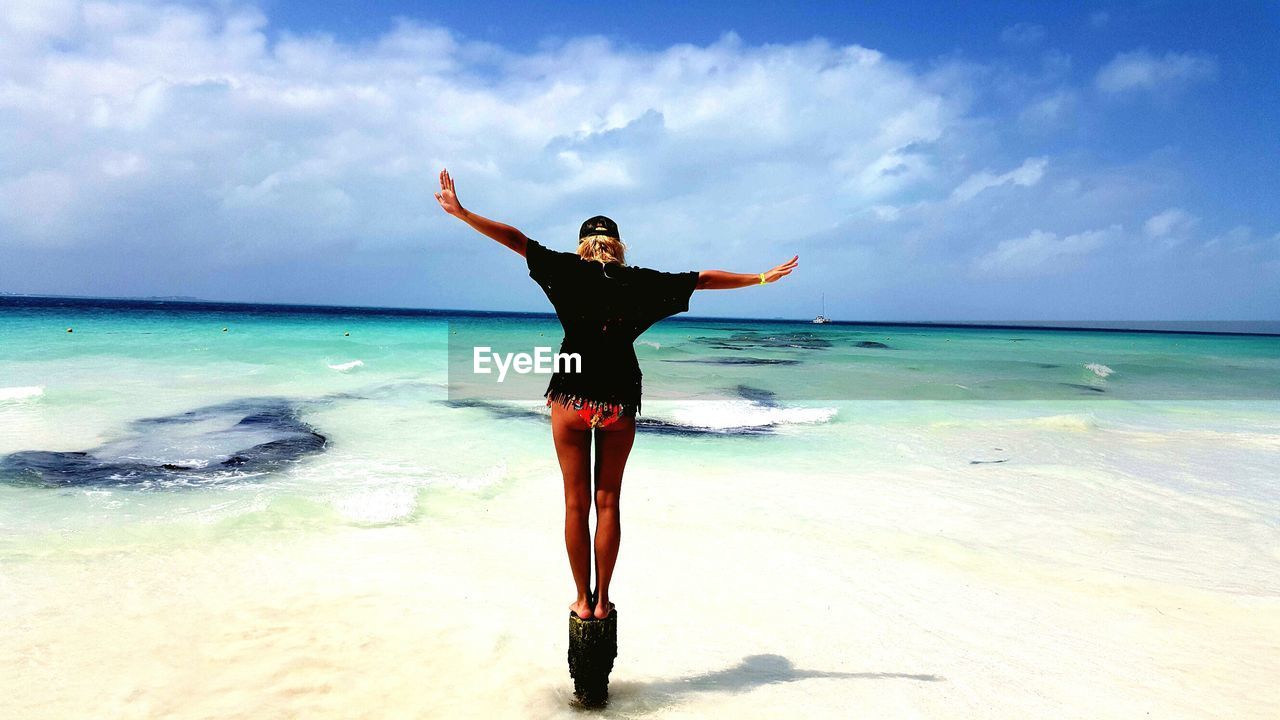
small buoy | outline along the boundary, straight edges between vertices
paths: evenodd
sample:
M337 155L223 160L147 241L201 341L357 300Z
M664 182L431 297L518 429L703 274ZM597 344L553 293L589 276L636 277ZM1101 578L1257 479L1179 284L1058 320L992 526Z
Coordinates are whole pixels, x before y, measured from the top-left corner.
M71 333L73 332L73 328L68 327L66 331L67 333Z
M350 333L348 332L344 332L344 337L349 337L350 335Z

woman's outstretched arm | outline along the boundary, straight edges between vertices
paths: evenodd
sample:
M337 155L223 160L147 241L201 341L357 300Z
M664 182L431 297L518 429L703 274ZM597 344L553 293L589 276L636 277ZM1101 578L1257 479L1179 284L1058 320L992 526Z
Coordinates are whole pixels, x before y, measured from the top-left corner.
M434 195L445 212L463 221L477 231L495 240L521 255L525 256L528 239L522 232L513 227L481 216L463 208L457 198L453 180L446 170L442 169L440 176L441 190Z
M718 270L704 270L699 272L699 277L695 289L733 289L774 282L789 274L798 266L798 256L763 273L756 274L736 273Z

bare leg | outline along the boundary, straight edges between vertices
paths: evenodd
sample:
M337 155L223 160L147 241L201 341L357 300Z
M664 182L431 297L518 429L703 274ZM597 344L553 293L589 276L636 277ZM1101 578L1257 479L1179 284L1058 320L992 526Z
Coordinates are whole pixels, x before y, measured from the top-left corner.
M577 594L575 602L569 608L583 619L592 617L592 608L588 597L591 571L591 541L589 524L590 502L590 468L591 434L585 422L577 414L553 402L551 416L553 438L564 481L565 505L565 541Z
M596 458L594 470L596 519L595 547L597 586L597 599L593 616L602 619L608 617L610 611L609 586L618 555L621 537L619 506L620 489L624 470L635 436L634 418L625 418L605 429L595 430Z

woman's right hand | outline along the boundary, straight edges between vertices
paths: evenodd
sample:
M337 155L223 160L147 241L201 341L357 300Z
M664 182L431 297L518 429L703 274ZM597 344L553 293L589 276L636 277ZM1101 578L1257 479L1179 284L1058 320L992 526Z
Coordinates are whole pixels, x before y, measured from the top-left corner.
M453 181L446 169L441 169L440 176L441 191L433 194L446 213L456 217L461 217L463 209L457 198Z
M763 273L765 282L770 283L774 282L791 273L798 264L798 255L792 257L792 259L769 270Z

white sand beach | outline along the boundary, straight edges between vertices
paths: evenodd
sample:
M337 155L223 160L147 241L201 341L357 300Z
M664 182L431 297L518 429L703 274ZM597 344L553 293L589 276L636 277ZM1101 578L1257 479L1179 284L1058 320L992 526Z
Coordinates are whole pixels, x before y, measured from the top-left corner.
M616 584L620 647L604 717L896 717L1265 718L1280 713L1280 694L1272 681L1280 651L1280 602L1268 597L1144 579L1117 566L1125 528L1053 528L1066 515L1019 521L1018 493L957 487L952 498L930 493L928 483L953 480L879 473L855 478L774 472L743 475L702 466L672 474L640 452L624 489L624 541ZM317 532L282 530L249 542L192 540L171 549L60 552L57 561L8 563L3 569L5 625L0 654L11 659L0 686L11 717L215 718L576 717L565 660L569 591L561 534L558 477L550 461L483 501L463 491L437 496L411 524ZM996 479L1011 485L1027 481L1023 473L1001 469ZM969 504L975 491L992 502L985 510Z

